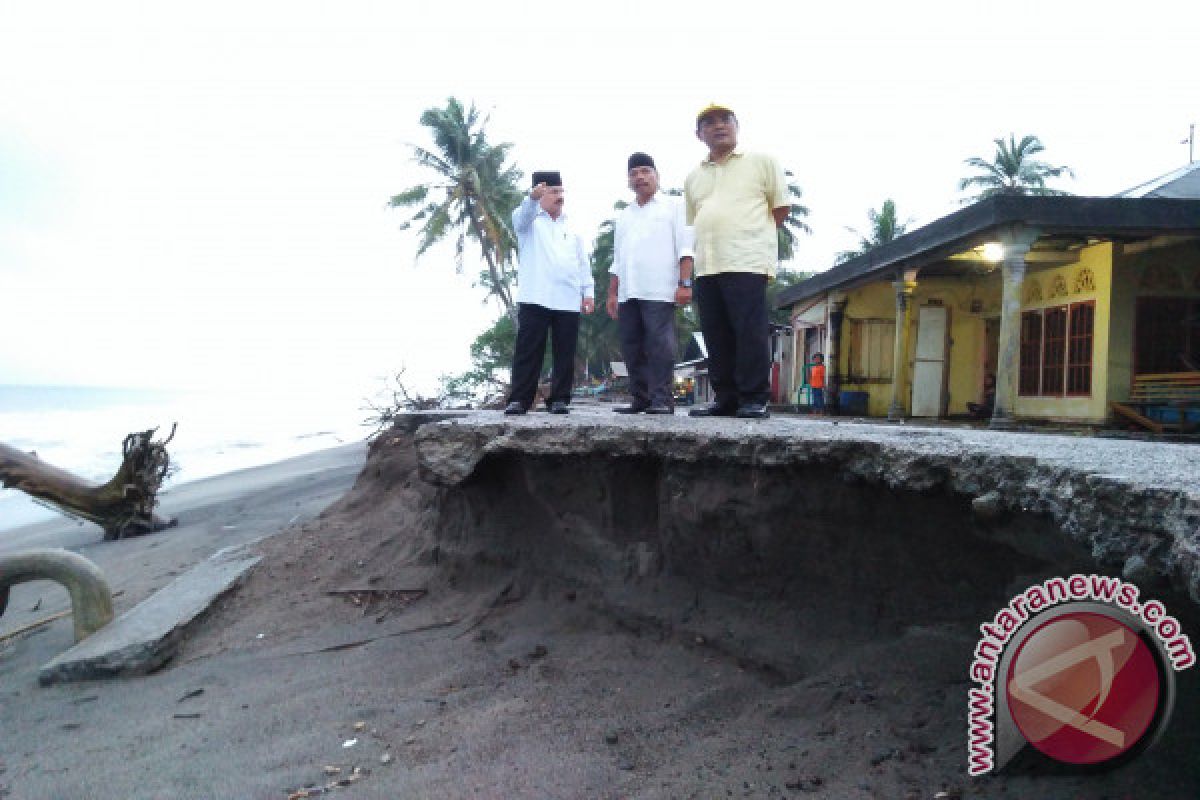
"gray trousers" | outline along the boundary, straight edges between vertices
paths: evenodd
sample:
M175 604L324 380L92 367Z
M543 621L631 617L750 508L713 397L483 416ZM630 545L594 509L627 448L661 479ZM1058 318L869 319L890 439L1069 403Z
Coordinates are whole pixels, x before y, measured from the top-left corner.
M675 305L669 302L631 299L619 304L618 331L623 354L629 375L630 391L634 404L673 406L672 397L674 366L676 360Z

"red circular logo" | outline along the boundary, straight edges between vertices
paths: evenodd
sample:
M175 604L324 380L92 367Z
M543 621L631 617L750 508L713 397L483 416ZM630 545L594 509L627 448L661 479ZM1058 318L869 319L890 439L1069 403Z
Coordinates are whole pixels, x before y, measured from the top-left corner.
M1118 757L1138 744L1154 719L1162 695L1156 658L1144 641L1126 625L1102 613L1076 612L1058 616L1039 627L1021 644L1008 669L1006 688L1012 718L1027 741L1041 752L1058 761L1074 764L1097 764Z

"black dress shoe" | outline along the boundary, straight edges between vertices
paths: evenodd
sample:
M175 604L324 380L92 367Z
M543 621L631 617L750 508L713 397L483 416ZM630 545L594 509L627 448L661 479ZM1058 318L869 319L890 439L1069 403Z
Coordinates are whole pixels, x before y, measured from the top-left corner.
M650 407L650 403L634 401L629 406L618 406L613 408L614 413L627 414L637 414L647 411Z
M550 406L550 413L564 415L569 413L568 405L564 402L560 401L554 401Z
M673 410L665 405L652 405L646 407L644 412L648 415L669 415L673 414Z
M733 417L737 415L738 408L714 403L709 405L689 410L689 416L694 417Z
M523 415L527 413L525 406L518 402L511 402L506 407L504 411L505 415Z
M764 419L770 416L767 404L751 403L741 405L736 412L737 418L756 419Z

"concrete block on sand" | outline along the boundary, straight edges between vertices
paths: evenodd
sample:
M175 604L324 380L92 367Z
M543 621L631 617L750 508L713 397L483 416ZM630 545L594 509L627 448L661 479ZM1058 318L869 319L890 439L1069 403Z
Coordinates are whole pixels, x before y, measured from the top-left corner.
M161 666L173 656L189 626L203 615L215 601L236 586L260 558L242 548L226 548L194 567L106 626L43 666L38 674L41 685L147 674Z

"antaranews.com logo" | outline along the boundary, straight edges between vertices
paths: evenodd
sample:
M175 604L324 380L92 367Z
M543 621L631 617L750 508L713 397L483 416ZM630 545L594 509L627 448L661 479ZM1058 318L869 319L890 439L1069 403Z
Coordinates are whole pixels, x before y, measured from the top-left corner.
M1024 590L980 628L982 634L971 663L968 707L968 773L974 777L1002 768L1028 745L1055 761L1084 768L1115 766L1137 756L1155 742L1167 726L1174 702L1174 673L1192 667L1197 658L1180 624L1158 600L1140 601L1138 587L1113 577L1077 574L1066 578L1053 578Z

